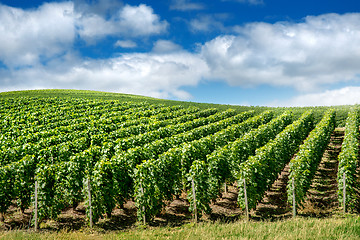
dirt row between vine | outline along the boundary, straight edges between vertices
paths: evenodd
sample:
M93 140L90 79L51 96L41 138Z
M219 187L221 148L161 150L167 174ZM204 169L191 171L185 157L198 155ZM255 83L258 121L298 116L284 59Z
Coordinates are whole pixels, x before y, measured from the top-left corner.
M332 134L328 145L319 164L310 188L307 195L307 199L303 205L299 210L299 214L303 215L319 217L332 214L337 210L339 206L337 198L337 177L338 161L337 159L340 152L344 136L344 128L336 128ZM287 164L280 174L277 179L266 193L264 197L257 207L253 214L255 218L266 219L271 219L288 218L292 216L292 207L287 200L287 188L289 173L289 164Z

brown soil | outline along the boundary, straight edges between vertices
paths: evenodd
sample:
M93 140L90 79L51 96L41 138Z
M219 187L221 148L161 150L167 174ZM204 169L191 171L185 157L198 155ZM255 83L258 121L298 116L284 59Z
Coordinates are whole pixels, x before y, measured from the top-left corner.
M217 199L215 203L211 205L212 211L210 218L212 220L218 220L228 222L232 221L237 220L244 217L244 212L239 208L237 203L238 193L238 188L239 187L231 185L233 186L228 186L227 192L222 192L222 197Z
M341 146L344 136L344 128L337 128L333 133L329 144L325 152L316 172L310 188L307 195L307 199L299 213L302 214L321 217L330 215L336 212L339 208L337 192L337 178L338 162L337 158L341 150Z
M243 217L243 212L237 207L237 200L238 192L236 186L229 186L227 193L223 193L222 197L217 199L211 206L212 211L211 215L203 214L201 221L220 221L227 222L236 220ZM179 226L193 221L193 216L189 211L189 203L186 198L186 194L182 194L180 198L167 203L165 209L149 224L152 226ZM74 230L79 230L87 226L85 208L81 203L75 210L71 207L63 210L56 221L50 220L43 221L40 225L41 231L56 231L61 229ZM96 224L96 228L101 231L114 230L121 230L131 228L137 226L137 215L134 201L128 201L122 209L116 208L113 210L111 218L104 218L99 220ZM0 222L0 230L25 229L31 228L32 209L27 209L23 215L18 208L12 206L7 213L5 217L5 221Z
M289 174L289 164L287 164L279 175L278 178L272 185L268 191L266 191L262 201L258 204L254 213L255 217L270 219L285 218L290 217L290 206L287 202L287 190L286 188L288 180Z
M337 158L341 150L341 146L344 136L344 128L336 128L331 137L330 142L325 152L316 172L310 189L307 195L307 199L303 205L299 210L299 213L303 215L320 217L321 216L328 215L338 210L337 189L337 175L338 163ZM265 194L263 199L257 206L253 218L268 219L288 218L292 216L292 206L287 201L287 191L286 187L288 182L289 172L289 165L287 164L277 179Z

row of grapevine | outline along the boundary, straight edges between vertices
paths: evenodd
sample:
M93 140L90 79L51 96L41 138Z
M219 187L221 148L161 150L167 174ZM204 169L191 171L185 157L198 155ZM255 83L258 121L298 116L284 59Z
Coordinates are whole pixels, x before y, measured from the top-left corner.
M121 207L127 200L135 198L139 219L151 220L164 206L166 200L171 200L180 193L187 192L191 210L210 212L210 201L219 196L221 184L232 183L238 179L240 207L244 208L244 194L243 181L246 183L249 206L253 209L280 172L301 146L297 157L290 162L291 172L288 192L292 191L290 184L295 181L297 201L301 201L306 191L328 138L334 126L335 112L330 110L311 133L314 126L314 113L310 111L303 114L297 121L293 122L294 114L285 111L274 119L274 111L267 111L253 118L254 111L237 114L233 109L218 113L215 109L200 110L196 108L167 107L145 103L126 103L86 100L34 99L25 106L26 99L6 102L6 107L0 107L0 145L0 212L5 213L14 201L22 211L30 207L32 201L35 180L39 183L38 188L39 217L56 219L61 210L69 206L75 207L81 202L89 203L88 189L91 189L92 207L92 216L95 221L105 214L109 217L116 206ZM359 121L357 112L349 114L343 150L339 157L339 197L340 201L342 188L340 174L345 173L346 177L348 197L348 208L356 203L353 196L355 179L354 167L357 163L357 154ZM301 144L309 133L309 137Z
M193 120L199 118L207 117L217 112L215 109L211 109L200 111L196 108L189 108L191 109L182 110L174 112L166 113L170 115L166 118L158 115L154 115L149 118L142 118L123 122L120 124L116 124L118 128L116 130L104 133L105 132L93 132L91 138L95 141L92 141L93 145L101 145L102 142L114 142L114 143L123 141L126 142L132 142L131 140L136 136L142 136L148 134L152 134L158 132L165 131L169 128L174 128L177 124ZM158 117L162 118L164 120L157 120ZM146 121L139 122L139 120L144 120ZM166 115L165 113L160 115ZM134 141L133 144L137 144Z
M11 204L14 199L17 200L17 204L20 208L23 211L30 206L31 202L31 194L33 193L34 171L32 170L36 168L35 156L25 156L21 161L15 162L11 164L0 167L0 182L1 186L0 191L0 212L4 214ZM15 196L19 196L17 199Z
M311 132L307 138L301 146L295 158L292 159L290 163L290 172L289 179L287 187L288 191L288 201L291 202L293 201L293 195L295 191L295 197L296 203L301 203L305 199L307 190L310 188L311 182L325 150L330 140L331 135L335 127L335 110L328 110L325 114L320 122L316 125L315 129Z
M230 125L241 122L254 114L255 112L251 111L232 116L236 113L232 110L227 111L218 113L210 116L206 118L202 118L187 122L182 124L183 132L167 137L160 139L155 139L154 141L150 141L142 146L138 146L131 148L124 152L124 151L119 150L116 145L116 150L114 158L119 161L126 162L131 165L131 169L135 169L136 165L141 163L141 161L154 158L160 154L168 150L168 149L183 143L195 140L214 133L220 129L227 127Z
M339 201L343 206L343 193L345 189L346 199L345 206L342 208L353 210L357 207L358 201L358 195L356 191L357 187L356 185L358 180L356 175L356 169L358 165L359 149L359 127L360 123L359 118L359 114L357 110L354 110L350 112L346 121L344 141L343 140L341 151L338 157L339 164L338 167L338 175L337 179L338 183L338 197ZM344 190L344 183L343 178L345 174L345 181L346 185Z
M160 121L153 121L146 125L139 125L133 126L127 129L120 129L116 131L110 133L107 137L107 139L113 139L116 145L117 145L116 149L121 150L126 150L133 147L142 145L154 139L162 138L170 136L179 132L183 129L185 131L184 126L190 125L195 126L193 123L201 124L202 120L203 119L207 118L216 113L216 109L209 109L197 112L192 114L188 114L172 119ZM233 114L233 111L229 111L229 114Z
M132 120L135 116L128 113L132 111L125 111L126 115L120 115L123 117L118 121L122 121L121 124L112 121L112 124L104 123L102 119L89 120L91 116L85 121L81 119L77 124L73 124L69 123L69 125L55 128L47 131L33 132L34 131L28 132L28 135L18 137L15 139L9 139L6 141L2 141L0 152L1 159L0 161L4 164L21 159L24 155L36 153L29 151L29 147L34 143L38 143L42 148L47 147L64 142L73 140L83 137L90 137L92 142L98 134L98 141L102 141L105 135L107 137L117 136L116 132L121 132L125 136L130 136L135 129L142 131L146 131L150 127L154 128L180 121L196 118L196 117L210 114L214 112L214 110L201 111L200 114L188 114L199 110L195 108L183 109L171 112L173 108L160 108L161 114L156 113L160 110L151 111L147 109L146 113L152 113L151 118L168 118L168 120L159 121L149 124L150 120L141 121L148 124L139 124L139 120ZM177 116L181 116L172 120L171 117L175 117ZM170 116L165 117L166 113ZM109 126L113 125L112 130ZM131 127L137 124L135 128ZM123 127L129 127L127 129Z
M23 143L19 146L22 153L19 158L10 158L15 161L7 162L2 162L2 166L0 170L0 178L3 183L4 187L0 192L0 196L4 196L0 201L1 209L6 210L11 202L15 199L22 210L29 206L30 198L33 191L35 170L40 187L39 202L45 202L45 205L56 205L54 201L56 195L52 194L51 190L55 188L47 185L54 183L54 176L62 176L64 179L58 178L57 182L61 182L67 177L60 173L61 167L60 161L68 161L72 154L76 154L84 150L94 143L92 139L97 135L88 134L88 131L77 131L80 129L73 129L73 131L60 132L56 130L52 130L49 132L43 131L39 133L46 137L34 143ZM150 110L142 111L141 115L154 119L169 119L186 114L186 117L175 119L173 121L184 119L186 120L195 118L199 116L207 116L215 112L214 109L202 111L200 115L189 114L199 110L195 108L183 109L179 107L169 107L156 110ZM9 150L10 149L3 148L2 152L5 156L9 156ZM22 174L18 169L27 169L26 175ZM43 196L48 196L47 199L51 199L49 203ZM10 188L15 185L16 186L22 186L18 188ZM106 139L105 133L101 138ZM50 214L51 217L57 214ZM13 178L9 179L10 174ZM14 150L16 148L11 148L10 150ZM45 216L47 214L39 214ZM178 111L172 111L179 109ZM136 116L140 116L138 113Z
M17 128L20 127L16 125L15 129L5 129L4 136L10 136L14 139L16 143L17 137L29 138L28 142L33 140L31 136L35 133L39 133L37 135L44 131L48 131L51 129L57 129L61 130L65 127L71 126L75 131L81 130L85 128L89 125L93 128L99 129L108 129L109 132L111 127L116 128L118 127L115 124L131 119L138 117L148 117L155 114L159 114L163 113L167 114L175 108L157 108L149 109L148 107L130 108L127 107L124 111L119 111L117 115L110 117L106 110L93 110L89 112L87 116L83 116L79 118L75 118L71 115L71 119L65 119L61 121L59 120L51 124L37 125L38 122L28 121L29 124L36 126L37 127L29 127L21 129ZM40 136L41 139L44 136Z
M39 191L41 192L39 201L44 210L45 211L39 213L40 217L50 217L54 218L61 208L67 203L75 205L83 199L82 188L83 190L83 182L86 175L88 176L92 175L92 170L103 154L103 148L94 146L81 152L72 152L76 154L70 157L65 157L64 160L69 159L69 161L61 161L56 164L52 162L47 161L53 154L44 158L41 158L45 160L39 163L37 172L38 172L37 176L39 183ZM205 116L214 112L213 111L204 111ZM62 201L57 201L57 204L54 204L53 199L59 199ZM53 175L45 172L51 170L55 173ZM63 176L57 180L53 179L56 176ZM59 197L54 197L60 193L64 193ZM226 116L226 115L219 113L218 116ZM108 156L109 159L113 154L113 153ZM62 190L57 190L61 186ZM50 168L49 169L49 165L54 167ZM86 170L88 173L84 174ZM127 180L121 179L125 182ZM107 145L104 142L103 145Z
M29 121L28 123L32 126L22 129L18 129L19 125L12 125L16 126L16 130L12 129L3 128L3 133L0 137L0 141L5 145L14 146L21 144L23 142L33 142L38 141L43 138L45 138L51 134L51 131L55 131L58 133L59 131L78 131L87 128L87 125L90 119L94 119L96 117L92 115L87 115L89 116L78 118L73 118L60 121L60 120L53 124L47 125L37 125L35 120L35 122ZM129 110L130 111L125 111L120 114L126 113L125 114L133 113ZM127 119L122 118L117 121L123 121ZM5 138L7 142L2 141ZM71 129L69 130L69 125Z
M180 123L175 125L170 125L156 130L133 136L128 138L124 138L116 140L116 151L125 151L129 149L134 147L143 145L149 142L164 138L169 137L176 134L184 132L198 126L200 126L209 123L205 120L217 119L218 117L223 118L229 117L235 115L235 111L230 109L217 115L210 116L209 118L203 119L191 120L184 123Z
M103 143L101 147L92 146L83 152L79 152L72 157L67 156L63 159L70 159L70 161L64 162L55 160L55 161L48 159L53 159L53 155L58 155L58 153L48 152L45 157L41 158L37 166L36 177L39 183L39 203L43 210L39 214L41 218L48 217L55 218L62 208L68 204L76 205L80 201L84 199L82 191L84 187L83 180L90 177L93 178L93 171L96 172L97 166L102 157L109 158L114 154L114 150L111 154L104 152L109 150L106 143ZM225 117L229 114L233 115L233 111L229 111L225 113L219 113L217 117L207 117L214 120ZM92 179L91 183L95 186L97 182ZM214 111L203 111L207 114ZM95 202L95 206L94 210L96 210L96 200ZM121 181L125 179L122 178Z
M23 210L29 207L31 201L30 197L33 192L33 188L35 179L35 175L41 172L42 167L49 168L49 166L61 161L65 159L69 159L71 155L85 150L90 145L86 138L82 137L82 138L70 140L70 141L45 147L38 144L32 144L28 150L31 151L20 160L9 163L0 167L0 181L4 187L0 189L0 194L2 198L0 201L0 208L6 210L11 202L11 201L16 200L18 206ZM9 173L13 177L9 180ZM11 187L13 186L21 186L19 187Z
M250 209L255 208L257 203L261 200L265 192L276 179L278 175L285 166L290 160L297 150L302 141L303 141L313 127L313 115L311 111L306 111L300 118L300 119L288 126L272 140L262 147L256 150L255 155L250 157L244 162L240 164L239 171L236 175L239 179L238 183L239 189L238 202L241 208L245 209L245 202L244 181L246 185L248 205Z
M214 152L207 156L207 161L209 176L209 186L203 194L209 194L211 199L215 199L220 191L221 185L227 181L230 183L234 182L238 178L237 174L242 170L239 168L241 163L246 161L250 156L254 155L256 150L264 145L282 131L285 127L291 123L293 118L291 112L285 112L268 123L260 126L260 127L247 133L242 137L237 139L221 148L216 149Z
M118 116L120 112L122 114L130 109L137 109L145 111L158 108L160 106L155 106L140 104L135 105L131 103L124 103L115 106L109 105L103 105L99 108L93 109L91 105L83 105L88 107L77 111L72 107L66 107L65 109L61 109L51 106L45 105L43 110L39 112L32 108L29 108L24 111L13 113L8 113L4 115L4 120L0 122L3 129L7 132L23 130L30 128L36 132L41 130L54 128L58 126L64 125L74 124L73 121L80 120L84 121L91 116L97 117L107 115L109 116L107 117ZM16 119L22 118L21 123Z
M199 121L203 122L202 126L194 128L192 130L151 142L141 147L139 146L122 153L118 151L112 159L104 159L98 162L94 168L92 179L96 179L92 186L94 197L94 213L100 213L94 216L94 220L101 215L105 210L108 215L115 204L122 205L126 199L132 196L134 192L134 171L137 165L141 163L144 160L155 158L160 154L172 147L177 146L183 142L185 142L200 138L206 135L211 134L223 128L235 123L239 123L253 114L253 112L247 112L236 115L232 117L228 117L232 111L212 115L208 118L198 119ZM104 188L104 182L111 183Z
M164 205L164 200L171 199L174 194L178 194L185 187L186 179L184 179L189 171L194 161L203 159L217 147L224 145L229 141L233 141L251 129L269 121L273 116L273 112L266 112L258 116L256 116L238 124L231 125L226 128L220 128L213 134L190 142L187 141L180 145L170 149L162 154L156 159L151 159L137 166L137 170L135 173L136 188L135 193L138 210L138 217L141 219L145 218L149 220L153 218L161 209Z

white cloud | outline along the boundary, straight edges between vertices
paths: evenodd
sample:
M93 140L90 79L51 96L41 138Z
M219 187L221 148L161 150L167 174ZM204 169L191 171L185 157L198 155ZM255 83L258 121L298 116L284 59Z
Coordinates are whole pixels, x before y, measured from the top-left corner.
M247 3L255 5L259 5L264 4L264 1L262 0L236 0L240 2Z
M255 86L261 84L269 84L277 86L290 86L302 91L312 91L329 84L356 79L359 73L360 55L360 14L347 14L343 15L333 14L307 17L304 22L298 23L281 22L273 24L263 23L254 23L248 24L238 29L238 35L230 35L220 36L206 43L202 47L201 53L211 70L209 77L227 81L230 85L249 86Z
M227 18L227 16L223 14L220 14L216 15L200 15L196 18L192 19L189 23L190 29L193 32L208 32L217 31L219 30L224 32L227 31L227 30L223 23L223 20Z
M75 35L73 12L73 4L69 2L44 4L37 9L24 11L20 9L6 6L0 4L0 60L9 67L14 67L38 64L39 62L63 53L69 49L73 43Z
M159 34L165 32L169 24L165 21L161 21L159 16L154 13L152 8L144 4L139 4L141 5L135 7L133 6L127 5L120 11L119 16L120 24L122 28L126 28L129 33L134 36L142 36L146 35Z
M301 95L288 100L283 102L275 102L271 103L271 106L284 106L288 107L295 106L293 107L300 106L326 106L347 105L360 104L360 87L348 86L350 87L346 87L339 89L333 90L329 90L324 92L308 94Z
M115 11L110 11L115 14L108 18L100 14L105 12L107 7L114 6L115 2L111 0L100 0L106 5L105 10L96 5L90 12L90 5L84 4L76 8L85 12L78 12L74 11L74 3L70 2L52 3L45 3L36 9L25 10L17 8L10 7L0 4L0 62L2 62L8 67L27 67L41 64L71 51L77 34L90 43L94 43L95 41L108 35L126 37L145 37L151 35L160 34L166 32L168 25L167 21L162 21L159 16L154 13L152 8L143 4L136 6L125 5ZM122 43L126 45L125 42L118 42L118 45ZM130 42L127 42L128 47Z
M170 9L173 10L185 11L194 10L201 10L205 8L204 4L200 3L195 3L191 2L188 0L172 0L172 2L170 6Z
M137 47L137 46L136 42L135 42L131 40L118 40L114 45L115 47L128 48L133 48Z
M77 55L73 47L77 36L91 42L109 35L125 39L117 41L113 46L125 48L137 47L133 39L166 32L168 23L155 14L152 8L143 4L137 6L121 5L115 10L102 10L98 7L90 10L83 6L77 8L70 2L44 4L37 9L23 10L0 5L0 61L6 65L8 69L0 68L0 89L68 88L89 89L141 94L156 97L175 97L187 100L190 96L187 92L181 90L183 86L196 86L200 81L209 80L226 81L229 85L244 86L255 86L263 84L275 86L288 86L304 92L320 92L332 84L358 79L360 75L360 13L342 15L332 14L306 17L301 23L281 22L273 24L257 22L236 27L237 34L219 36L199 46L198 52L187 52L174 42L166 40L155 41L152 51L148 53L132 53L106 59L85 59ZM340 99L347 99L348 103L356 102L357 88L353 87L338 92L334 91L324 92L325 95ZM206 31L215 25L213 19L207 20L206 16L196 25L198 30ZM322 94L310 95L294 99L294 104L303 102L307 99L321 99ZM218 29L223 27L219 18L214 18L219 21ZM103 0L111 6L112 0Z
M180 89L184 86L196 86L201 80L204 73L208 71L206 63L198 57L192 54L184 52L171 52L173 53L161 54L154 53L150 54L125 54L119 57L115 58L99 60L90 60L83 62L73 57L69 57L66 64L59 66L56 61L48 67L43 67L24 69L1 74L0 84L3 90L12 88L19 89L48 88L66 88L85 89L109 91L113 91L138 94L162 98L175 97L181 99L187 99L192 98L190 94Z
M96 39L102 38L108 35L118 34L116 24L111 21L106 21L105 19L98 15L88 15L86 16L80 17L77 20L78 34L79 32L80 37L88 41L92 41Z
M161 34L167 31L168 24L165 20L161 21L159 16L154 13L152 8L144 4L140 4L139 6L134 6L126 5L120 9L117 13L111 16L111 18L107 19L103 16L94 13L88 14L82 13L78 13L77 20L77 24L80 37L90 42L109 35L133 37L140 37Z
M93 14L101 16L104 18L107 18L107 16L111 16L117 13L119 9L123 8L123 4L121 1L117 0L74 0L74 6L75 12L81 13L84 14Z
M263 5L264 3L264 1L262 0L221 0L224 1L233 1L243 3L254 5Z
M165 40L160 40L156 41L152 50L153 52L160 53L166 53L179 51L183 48L180 45L176 44L171 41Z

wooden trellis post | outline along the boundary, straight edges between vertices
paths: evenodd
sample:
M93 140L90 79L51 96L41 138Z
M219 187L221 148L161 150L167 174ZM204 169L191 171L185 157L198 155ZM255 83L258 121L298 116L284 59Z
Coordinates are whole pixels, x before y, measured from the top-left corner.
M142 209L144 213L143 220L143 224L146 225L146 216L145 212L146 214L145 207L144 205L142 208ZM140 190L142 195L144 195L144 190L142 186L142 184L140 181Z
M35 199L34 214L35 227L35 231L38 231L38 182L36 179L35 184Z
M197 224L198 219L197 212L196 197L195 186L194 180L192 178L192 191L193 195L194 211L195 221Z
M344 171L343 176L343 212L346 213L346 175Z
M92 210L92 206L91 191L90 178L87 178L88 191L89 207L89 216L90 224L90 228L93 228Z
M293 193L292 195L293 199L293 217L296 217L296 200L295 196L296 198L295 193L295 179L292 179L292 183Z
M246 215L246 221L249 221L249 211L248 202L247 193L246 184L246 180L244 179L243 178L244 190L245 205Z

